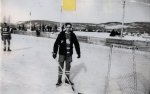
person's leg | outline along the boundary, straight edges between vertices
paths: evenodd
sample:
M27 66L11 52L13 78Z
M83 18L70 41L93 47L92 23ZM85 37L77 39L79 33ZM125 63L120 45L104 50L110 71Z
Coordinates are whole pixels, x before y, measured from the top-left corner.
M69 80L70 77L70 74L71 62L66 62L66 68L65 73ZM66 78L66 80L67 80L67 79Z
M4 45L4 49L2 50L6 51L6 38L4 36L3 41Z
M10 39L7 39L8 45L8 51L11 51L10 46Z
M64 56L60 55L59 58L58 63L59 61L58 72L58 82L56 84L57 86L62 84L62 77L64 64Z
M66 68L65 73L67 77L65 81L65 83L69 84L73 84L72 85L74 84L70 81L70 71L71 67L72 57L70 55L68 58L67 56L66 63ZM68 78L68 79L67 80L67 78Z
M59 64L60 66L58 68L59 73L58 74L58 81L61 81L62 77L63 71L64 62L60 62ZM60 67L61 67L61 68L60 69Z

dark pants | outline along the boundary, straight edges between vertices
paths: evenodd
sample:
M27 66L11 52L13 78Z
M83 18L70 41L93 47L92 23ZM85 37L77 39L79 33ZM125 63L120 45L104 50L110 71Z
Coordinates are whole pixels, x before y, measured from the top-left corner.
M9 47L11 38L10 36L2 36L2 40L4 41L4 44L5 46L7 41Z
M58 67L58 71L59 71L59 79L61 79L61 77L63 73L64 63L65 63L65 67L67 68L65 69L65 74L66 74L66 76L69 78L70 75L70 68L71 68L72 56L65 57L65 56L61 55L59 56L59 59L58 61L60 66ZM60 67L62 67L60 68ZM62 68L62 69L61 69Z

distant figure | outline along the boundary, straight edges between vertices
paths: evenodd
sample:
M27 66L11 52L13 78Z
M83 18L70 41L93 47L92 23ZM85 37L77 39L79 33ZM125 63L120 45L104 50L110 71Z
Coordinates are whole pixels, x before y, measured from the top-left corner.
M115 36L115 30L113 29L110 34L110 36Z
M37 26L36 29L36 36L39 37L40 35L40 30L41 32L40 27L41 26Z
M53 27L49 26L49 32L52 32L52 28Z
M39 37L40 35L40 30L38 28L36 31L36 36Z
M21 26L19 25L18 29L21 30Z
M53 32L57 32L57 25L56 25L52 28L54 28L53 31Z
M110 36L114 36L119 35L121 34L113 29L110 34Z
M40 31L42 31L42 25L41 23L39 27Z
M4 42L4 47L3 51L6 51L6 41L7 41L8 46L7 47L8 49L7 50L10 51L11 51L10 46L11 34L9 26L8 27L7 23L4 23L4 24L1 29L2 42L3 40Z
M42 26L42 30L44 33L45 29L46 29L44 23Z
M64 27L65 29L64 25L62 25L61 30L62 31L64 31Z
M73 32L72 29L72 24L70 23L66 23L63 31L60 32L54 44L53 51L53 56L54 60L56 58L58 49L59 49L59 59L58 61L61 67L61 69L59 66L58 71L59 71L58 76L58 83L57 81L56 86L60 86L62 83L62 77L63 71L62 71L64 64L65 61L66 65L65 73L68 79L65 80L65 83L73 85L74 84L70 81L69 77L70 79L69 75L70 77L70 71L72 59L73 51L73 47L75 46L76 51L78 56L77 58L80 58L80 46L76 36ZM72 45L74 44L74 46Z
M47 27L48 32L51 32L52 28L49 24Z
M23 23L22 28L22 30L25 31L25 27Z

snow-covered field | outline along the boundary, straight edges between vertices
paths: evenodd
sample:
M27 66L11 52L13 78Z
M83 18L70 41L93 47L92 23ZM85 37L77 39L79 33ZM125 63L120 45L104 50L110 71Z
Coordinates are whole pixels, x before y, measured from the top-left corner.
M58 64L57 66L57 61L52 58L52 53L53 46L55 39L47 38L42 38L30 36L18 35L12 35L12 45L11 43L12 52L3 52L1 47L0 57L2 57L1 68L0 73L1 75L0 80L1 84L0 93L3 94L74 94L71 89L69 85L64 84L60 87L56 88L57 76L58 72L57 70ZM71 72L71 79L75 84L76 90L85 94L105 94L105 83L107 75L109 58L110 48L105 46L99 45L80 43L81 49L81 58L79 59L75 58L77 57L75 51L74 53ZM109 94L134 94L134 88L133 66L132 50L128 49L113 48L112 52L112 56L110 74ZM135 57L137 77L137 94L149 94L150 88L150 53L146 52L136 51L135 53Z

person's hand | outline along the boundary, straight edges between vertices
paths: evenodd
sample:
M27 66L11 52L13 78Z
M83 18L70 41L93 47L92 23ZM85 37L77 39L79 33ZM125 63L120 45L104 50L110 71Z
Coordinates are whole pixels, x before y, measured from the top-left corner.
M9 35L10 41L11 39L11 35Z
M55 60L56 56L56 53L53 53L53 57Z
M79 58L81 57L80 54L76 57Z

